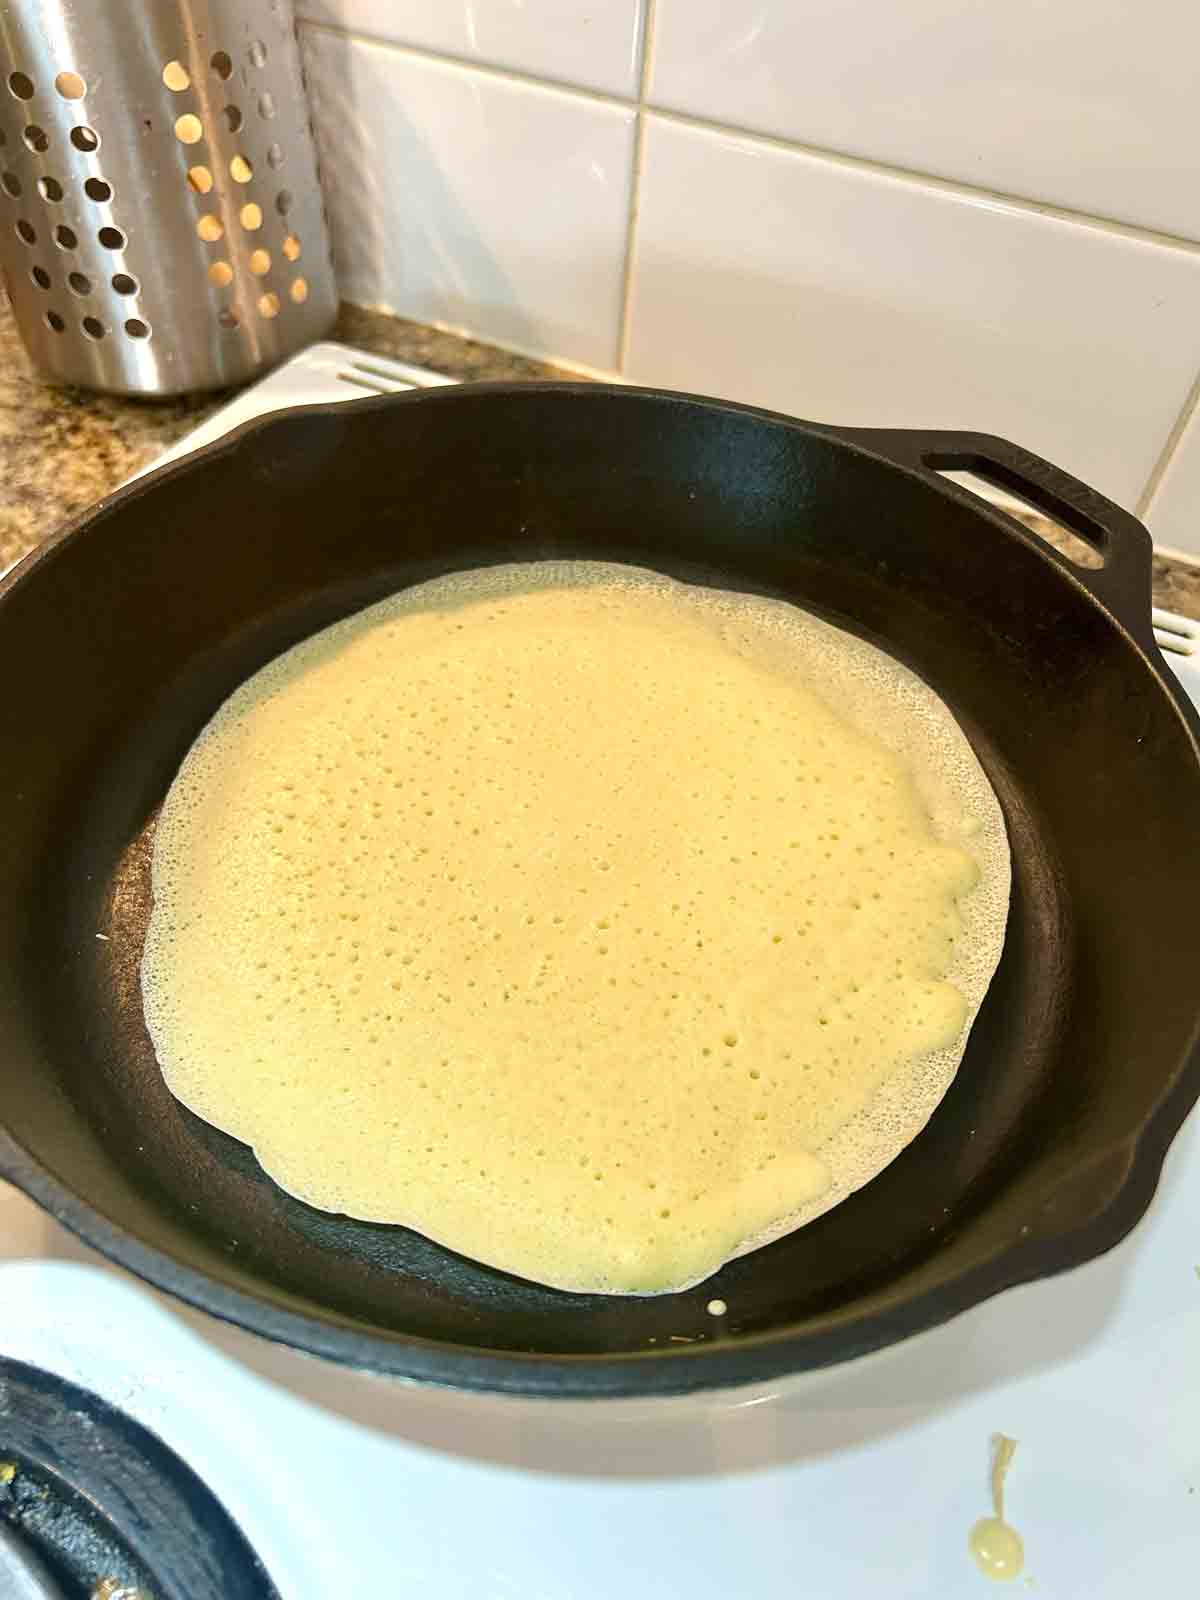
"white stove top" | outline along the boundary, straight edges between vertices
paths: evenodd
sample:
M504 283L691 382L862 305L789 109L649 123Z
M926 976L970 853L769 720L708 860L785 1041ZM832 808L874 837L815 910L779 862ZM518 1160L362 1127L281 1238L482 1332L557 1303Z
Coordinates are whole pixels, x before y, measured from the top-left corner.
M956 1600L989 1592L966 1552L967 1531L988 1510L989 1437L999 1430L1020 1441L1008 1482L1007 1516L1025 1537L1027 1580L1041 1596L1115 1600L1189 1592L1200 1561L1200 1124L1194 1117L1174 1143L1150 1214L1126 1241L1102 1259L1060 1277L1008 1292L942 1328L862 1361L766 1390L679 1401L572 1405L458 1396L343 1372L187 1310L105 1264L14 1191L0 1186L0 1352L37 1363L100 1393L158 1433L202 1475L241 1525L286 1600L418 1596L450 1600L671 1600L676 1597ZM344 393L447 381L325 344L282 370L228 407L236 422L260 409ZM1158 620L1193 655L1176 657L1200 704L1200 629L1166 616ZM212 438L231 422L223 412L202 431Z

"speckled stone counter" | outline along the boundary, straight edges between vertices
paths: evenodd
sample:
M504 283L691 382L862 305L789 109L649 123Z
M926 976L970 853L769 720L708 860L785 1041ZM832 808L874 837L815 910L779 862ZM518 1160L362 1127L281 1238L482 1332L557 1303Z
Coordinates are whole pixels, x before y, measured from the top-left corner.
M9 313L0 307L0 571L33 548L70 517L88 507L199 424L229 397L225 393L167 401L126 400L48 384L32 371ZM415 323L345 305L331 336L352 345L465 380L509 380L569 376L559 369Z
M51 386L32 372L9 315L0 309L0 571L34 547L70 517L90 505L205 419L227 397L214 395L171 401L131 401ZM333 337L355 346L466 380L506 380L570 376L559 369L419 324L344 305ZM1187 616L1200 617L1200 567L1155 557L1154 603Z

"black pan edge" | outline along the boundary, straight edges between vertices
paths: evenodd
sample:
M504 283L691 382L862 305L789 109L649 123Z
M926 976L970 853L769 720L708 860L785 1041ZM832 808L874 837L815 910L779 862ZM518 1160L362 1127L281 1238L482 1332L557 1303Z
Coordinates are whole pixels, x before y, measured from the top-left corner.
M814 1332L747 1335L738 1340L608 1357L504 1353L358 1331L328 1319L300 1315L264 1299L223 1286L148 1246L86 1204L0 1130L0 1172L79 1239L150 1285L201 1311L258 1336L356 1370L431 1386L540 1399L613 1399L680 1396L710 1390L763 1384L865 1356L936 1327L1008 1289L1078 1267L1117 1246L1145 1215L1158 1184L1167 1150L1200 1095L1200 1044L1171 1091L1135 1142L1106 1153L1099 1164L1123 1174L1116 1188L1088 1219L1057 1228L1034 1228L959 1276L866 1314L855 1304Z
M817 423L761 407L685 392L643 386L572 381L542 380L514 382L470 382L394 394L288 407L240 423L218 439L122 485L62 525L0 577L0 604L10 589L89 526L151 490L183 478L203 462L256 445L270 430L285 429L300 420L386 410L409 405L452 405L468 397L553 393L584 398L611 395L637 398L651 404L703 405L706 409L758 419L789 430L828 438L905 476L918 479L945 498L965 506L1024 545L1098 609L1138 651L1175 704L1200 760L1200 715L1162 655L1153 634L1150 589L1150 536L1134 517L1043 460L1002 439L943 430L862 428ZM965 439L995 447L997 452L1033 463L1102 508L1099 521L1109 520L1116 551L1125 557L1116 586L1105 583L1104 568L1082 568L1015 517L932 469L927 462ZM1142 585L1131 582L1130 567L1144 566ZM1133 528L1141 535L1142 549L1128 549Z
M200 464L254 445L272 430L285 429L300 420L381 411L411 405L449 405L483 395L508 396L552 393L578 397L631 396L650 404L703 405L706 409L761 420L795 432L821 436L925 484L943 497L965 506L1024 545L1097 608L1136 647L1180 712L1200 762L1200 715L1165 660L1154 639L1149 592L1151 539L1137 519L1046 462L1003 439L944 430L863 428L817 423L753 405L685 392L643 386L572 381L469 382L392 394L288 407L240 423L218 439L122 485L63 524L0 577L0 604L9 590L88 527L153 489L186 477ZM1082 568L1016 518L930 467L928 461L966 440L996 447L997 452L1036 466L1102 508L1099 521L1107 522L1116 552L1130 559L1122 559L1118 592L1109 595L1103 568ZM1128 568L1143 565L1143 586L1131 585ZM1128 549L1135 528L1142 541L1142 549Z

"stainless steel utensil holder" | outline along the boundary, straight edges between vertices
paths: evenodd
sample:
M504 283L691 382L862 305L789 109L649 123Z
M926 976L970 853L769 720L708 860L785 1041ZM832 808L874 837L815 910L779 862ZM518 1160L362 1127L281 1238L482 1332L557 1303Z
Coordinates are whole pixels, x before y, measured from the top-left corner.
M290 0L154 0L114 5L98 0L0 0L0 260L18 326L34 363L55 380L130 394L161 395L222 386L245 379L327 332L336 314L336 291Z

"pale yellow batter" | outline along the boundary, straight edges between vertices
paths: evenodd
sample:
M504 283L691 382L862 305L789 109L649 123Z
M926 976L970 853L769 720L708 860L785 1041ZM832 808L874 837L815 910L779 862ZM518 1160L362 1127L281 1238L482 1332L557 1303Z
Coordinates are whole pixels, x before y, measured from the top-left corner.
M1005 1480L1018 1442L1002 1434L994 1435L991 1477L993 1515L975 1522L969 1535L968 1547L979 1568L986 1576L1002 1581L1009 1581L1020 1575L1024 1561L1024 1547L1020 1534L1005 1520L1004 1509Z
M276 1182L316 1207L413 1227L471 1257L554 1286L631 1294L675 1289L701 1280L728 1258L812 1219L881 1170L922 1127L951 1080L1002 944L1008 892L1008 854L998 804L954 719L926 686L879 651L782 603L687 587L628 567L543 564L470 573L405 592L303 642L239 688L196 741L164 803L153 852L154 909L141 970L147 1020L169 1088L198 1114L251 1145Z

